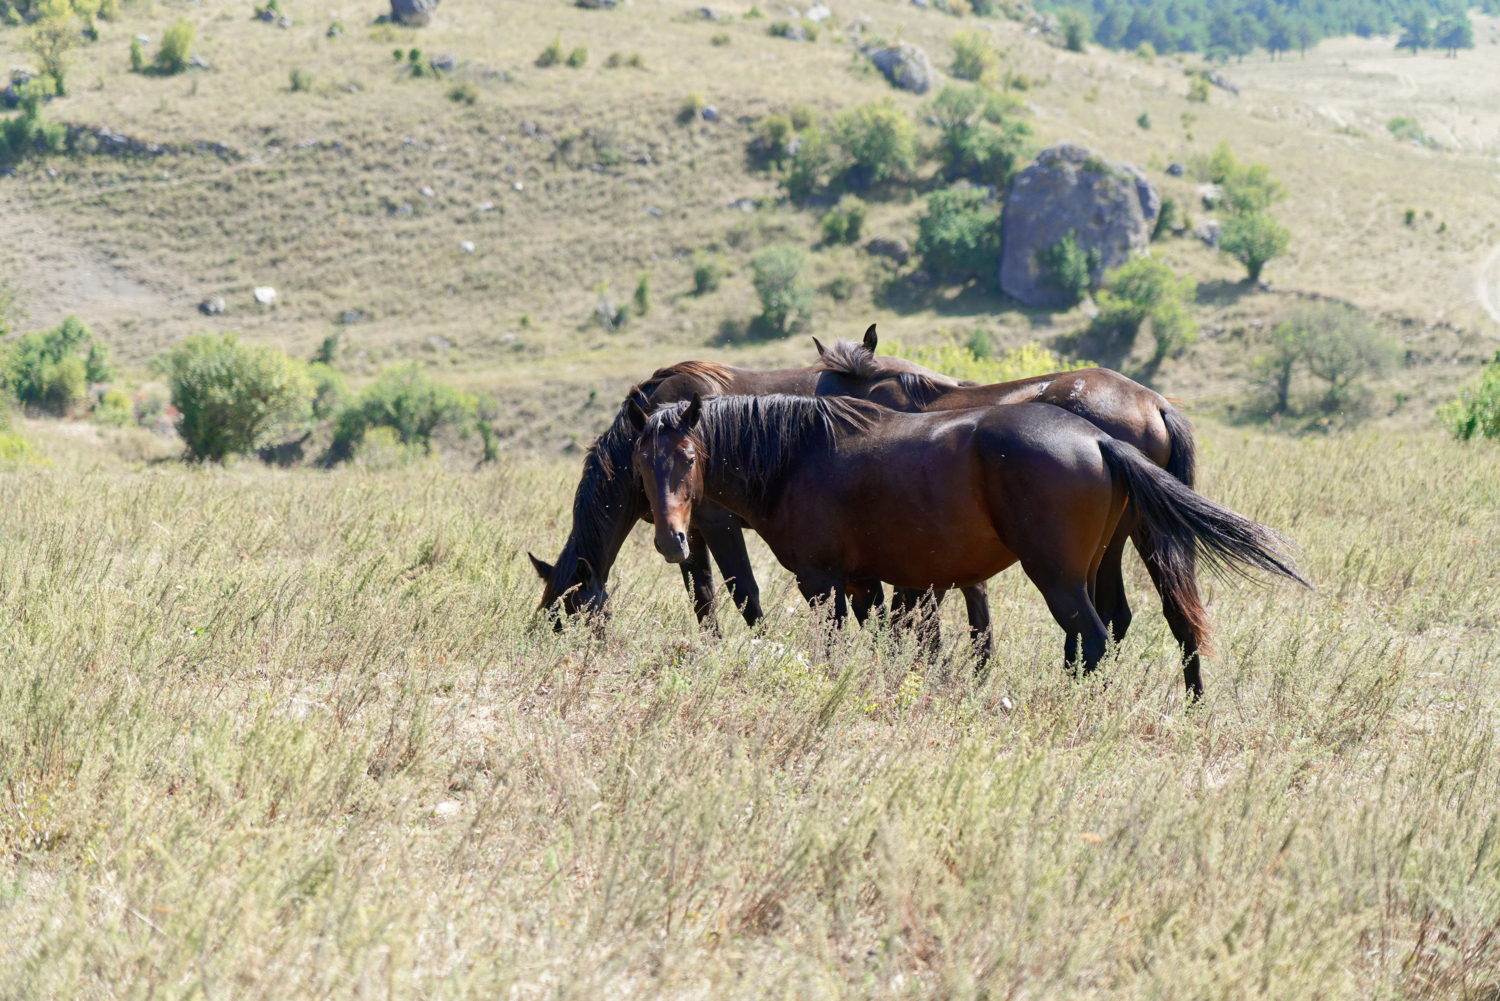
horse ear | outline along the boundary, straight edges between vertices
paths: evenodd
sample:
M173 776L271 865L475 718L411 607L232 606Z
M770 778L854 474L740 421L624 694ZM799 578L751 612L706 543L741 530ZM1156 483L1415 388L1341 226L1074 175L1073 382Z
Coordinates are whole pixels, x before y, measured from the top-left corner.
M878 341L876 329L876 324L871 323L864 335L863 342L865 347L869 350L872 355L875 354Z
M819 356L823 357L826 352L825 348L815 336L812 338Z
M530 561L538 575L544 582L550 581L553 573L553 567L528 552L527 554Z
M695 392L690 402L683 415L683 427L690 429L696 425L701 417L702 403L700 395Z
M643 430L647 422L648 414L639 401L640 393L635 393L627 398L626 405L627 418L635 431L639 433Z
M594 570L589 562L584 558L580 556L577 560L577 564L576 575L578 580L583 587L588 588L593 585L595 578Z

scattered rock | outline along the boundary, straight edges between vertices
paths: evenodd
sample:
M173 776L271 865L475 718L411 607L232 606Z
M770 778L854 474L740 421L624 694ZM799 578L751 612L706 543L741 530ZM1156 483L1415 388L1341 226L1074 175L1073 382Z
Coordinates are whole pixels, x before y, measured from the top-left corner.
M346 33L341 25L337 24L333 24L328 29L325 36L331 39L344 38Z
M293 26L293 19L288 15L282 15L277 21L279 28L288 29Z
M648 206L645 210L646 212L654 217L660 218L662 215L662 210L653 206Z
M276 13L267 7L262 9L257 9L252 19L258 19L264 22L270 23L276 20Z
M470 255L474 254L476 251L475 244L471 241L465 240L460 243L460 249L462 253Z
M277 300L277 292L272 286L254 287L253 293L255 300L260 304L264 306L269 306L274 305Z
M1091 278L1100 281L1104 270L1121 265L1132 253L1145 253L1160 206L1159 194L1142 172L1131 166L1109 162L1099 154L1074 143L1058 143L1044 150L1035 163L1016 175L1002 215L1001 289L1026 305L1057 308L1072 305L1069 292L1056 285L1037 257L1072 233L1081 250L1097 255Z
M617 5L617 0L575 0L575 6L586 9L614 9Z
M189 62L189 66L193 68L204 69L210 68L209 64L204 60L195 52L190 58Z
M738 209L745 213L753 212L755 208L755 203L753 199L749 198L740 198L728 204L727 208L734 209Z
M911 0L912 5L922 9L929 9L930 5L928 0Z
M413 211L412 206L408 203L403 203L397 207L396 214L400 216L410 216Z
M701 109L700 114L703 120L711 122L715 122L719 120L720 115L716 107L712 105L706 105Z
M429 24L439 0L391 0L391 14L393 18L407 25L424 26Z
M151 44L151 40L148 36L137 34L139 35L134 36L135 40L140 42L143 46Z
M807 36L805 30L801 25L793 24L788 26L782 36L785 39L793 41L807 41Z
M1204 221L1194 230L1193 235L1211 248L1217 250L1220 236L1220 224L1215 220L1210 219Z
M354 309L349 309L342 312L339 321L345 325L351 325L360 322L369 318L369 314L363 311Z
M917 94L925 93L930 87L934 76L931 63L925 51L911 43L903 42L887 48L867 48L865 54L893 85Z
M719 21L724 20L724 15L707 7L699 7L696 12L702 19L710 21Z
M438 335L427 335L426 341L439 351L447 350L452 347L452 343L445 338Z
M1167 168L1167 173L1172 176L1182 176L1184 173L1184 168L1181 163L1173 162Z
M433 817L442 821L460 814L462 808L459 803L452 801L445 801L436 805L432 811Z
M803 16L807 20L816 24L820 24L832 17L832 11L821 2L815 2Z
M215 295L201 301L198 307L201 313L205 315L218 315L225 312L226 304L224 299L221 296Z
M895 262L898 266L906 264L912 255L909 246L905 240L900 238L877 238L869 241L865 246L866 251L872 255L885 257Z
M1207 75L1208 81L1213 85L1239 96L1239 88L1237 84L1218 70L1212 70Z
M482 212L488 212L494 210L495 207L493 202L485 201L478 206L478 211Z
M429 65L435 70L446 72L452 72L458 68L459 62L456 54L449 52L435 56L429 61Z
M519 192L523 190L523 183L518 181L513 183L513 189Z
M435 192L431 187L425 186L418 191L422 196L427 198L431 198L435 197Z

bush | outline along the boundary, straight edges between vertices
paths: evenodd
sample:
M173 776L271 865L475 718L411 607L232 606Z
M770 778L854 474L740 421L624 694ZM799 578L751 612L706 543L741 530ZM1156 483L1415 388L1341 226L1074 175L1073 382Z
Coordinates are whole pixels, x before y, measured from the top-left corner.
M1272 218L1262 213L1246 213L1232 216L1222 223L1219 240L1219 249L1233 256L1246 266L1249 281L1259 281L1264 266L1272 260L1285 254L1289 247L1290 233Z
M999 95L980 87L963 87L948 85L933 100L930 110L941 134L935 155L940 163L943 176L951 181L965 179L999 188L1008 184L1017 164L1023 156L1030 127L1023 122L1006 116L1010 104Z
M1091 36L1091 29L1086 15L1075 7L1062 11L1059 17L1060 24L1065 46L1069 51L1081 53L1085 51L1087 38Z
M330 452L334 461L350 458L369 431L380 428L390 429L404 446L420 446L430 455L433 435L440 429L451 426L466 436L472 428L477 415L477 401L471 396L432 379L418 362L406 366L388 369L363 392L356 403L343 409L339 415Z
M866 220L868 210L866 204L854 195L844 195L834 207L823 216L821 223L824 242L831 245L857 242L860 238L863 226Z
M919 220L915 252L922 257L924 269L940 280L957 284L974 277L993 280L998 268L999 250L999 207L982 189L965 186L936 191L927 199L927 211Z
M684 100L678 114L677 119L680 124L689 124L697 120L702 110L706 105L706 99L698 92L690 92Z
M1460 397L1439 409L1438 418L1458 439L1466 441L1476 437L1500 440L1500 351L1485 370L1478 383L1462 393Z
M858 188L907 175L914 169L916 152L915 131L909 119L889 98L845 111L836 117L833 128L834 137L851 162L847 178L852 187Z
M770 115L761 123L760 132L761 143L769 158L779 164L789 155L789 145L794 136L794 126L789 118L779 115Z
M42 0L36 6L37 19L22 39L22 47L37 58L43 75L50 77L58 95L66 95L66 76L71 60L71 51L81 43L80 27L69 0Z
M811 108L805 104L799 104L792 107L787 113L793 129L799 132L805 130L813 125L815 117Z
M808 322L812 317L813 291L800 283L801 272L807 260L807 253L800 248L788 245L774 245L757 252L751 260L752 282L762 305L761 322L775 332L783 334L789 333L796 322Z
M242 344L235 334L192 336L158 363L169 381L172 404L181 413L178 428L192 460L217 462L232 454L248 454L279 441L303 426L310 415L313 386L304 366L274 347Z
M559 34L554 39L542 52L535 61L536 66L544 68L553 66L563 61L565 57Z
M447 97L455 102L471 105L476 104L479 94L477 86L470 80L462 80L453 84L447 92Z
M574 68L581 68L587 64L588 53L586 47L575 47L568 55L566 62L569 67Z
M700 257L695 265L693 275L695 295L704 295L717 290L723 277L724 269L721 263L713 257Z
M314 362L307 367L307 374L312 386L311 411L314 420L323 420L336 415L342 408L347 396L347 388L343 373L326 363Z
M1194 343L1197 338L1197 327L1186 314L1185 301L1196 294L1196 282L1190 277L1179 278L1166 263L1149 257L1135 257L1105 275L1105 288L1099 295L1100 314L1094 321L1095 329L1116 335L1127 347L1133 343L1144 323L1149 319L1155 344L1150 364L1153 369L1170 354Z
M1076 304L1087 296L1093 285L1093 275L1100 267L1100 256L1097 250L1084 251L1079 245L1075 234L1071 232L1038 255L1037 262L1048 274L1053 285L1063 291L1069 300L1070 305Z
M639 316L644 316L649 312L651 303L650 278L649 273L643 273L639 280L633 296L633 300L636 312Z
M833 144L821 129L810 127L800 135L797 151L780 179L780 184L791 201L799 203L807 199L825 183L836 162Z
M716 47L721 47L730 45L732 40L730 36L724 32L720 32L713 35L710 40L712 45Z
M953 76L962 80L977 81L996 70L999 64L999 58L988 33L979 29L971 29L955 33L950 39L954 55L951 70Z
M889 353L958 379L984 384L1007 382L1057 372L1093 367L1094 363L1087 361L1069 361L1035 342L994 354L983 355L974 350L974 336L966 346L951 336L933 346L907 348L899 342L893 341L884 346Z
M139 37L132 37L129 54L130 67L132 72L140 73L144 71L146 66L143 48Z
M1390 339L1369 325L1358 311L1348 307L1330 304L1303 310L1299 333L1305 363L1310 374L1327 384L1319 405L1325 413L1333 413L1356 402L1357 384L1367 376L1379 376L1392 364L1396 350Z
M305 92L313 90L314 77L300 68L294 67L289 72L289 89L293 92Z
M179 18L173 25L165 30L161 45L154 59L156 69L162 74L171 75L181 72L187 68L195 36L195 29L192 23L184 18Z
M47 122L41 115L41 107L46 98L57 93L51 77L42 76L34 78L18 88L22 113L17 117L0 121L0 162L14 162L39 152L61 152L66 146L67 129L64 125Z
M111 388L105 392L93 411L92 418L95 423L112 427L127 427L134 423L134 410L131 398L121 390Z
M1190 82L1187 94L1187 99L1192 102L1207 103L1210 95L1210 85L1206 77L1199 75L1194 75Z
M47 331L24 335L10 346L5 371L6 380L18 403L58 415L66 415L83 405L90 384L107 381L113 376L107 345L93 337L88 328L75 316L69 316L59 326Z
M1164 196L1161 202L1158 217L1154 225L1151 237L1153 242L1173 233L1177 227L1177 202L1172 196Z

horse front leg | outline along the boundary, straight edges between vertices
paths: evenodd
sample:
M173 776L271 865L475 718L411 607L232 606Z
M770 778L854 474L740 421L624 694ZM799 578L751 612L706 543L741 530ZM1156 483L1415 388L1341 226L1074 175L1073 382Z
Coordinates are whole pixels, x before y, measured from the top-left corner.
M715 590L707 546L701 533L695 528L689 528L689 557L679 565L685 586L693 597L695 614L701 628L719 636L719 630L714 613Z
M987 584L979 583L962 589L969 621L970 640L976 654L976 672L981 671L988 663L993 653L993 637L990 612L987 597Z
M763 616L758 584L754 575L745 542L743 522L738 516L721 507L705 504L697 509L695 516L708 547L730 592L731 597L748 625L753 627Z
M849 606L860 627L865 625L873 610L879 621L884 621L886 617L885 595L882 583L876 579L866 581L847 581L846 586Z

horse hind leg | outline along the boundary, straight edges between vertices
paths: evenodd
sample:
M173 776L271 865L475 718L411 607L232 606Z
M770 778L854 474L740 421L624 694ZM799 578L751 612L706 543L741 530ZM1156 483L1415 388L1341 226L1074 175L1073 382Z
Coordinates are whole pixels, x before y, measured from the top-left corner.
M1136 539L1137 547L1161 599L1163 615L1181 650L1184 680L1190 701L1196 701L1202 697L1204 690L1201 675L1201 652L1206 645L1207 626L1202 607L1193 595L1192 605L1181 599L1165 586L1163 576L1154 557L1154 550L1141 533Z
M1134 616L1124 586L1122 561L1126 541L1132 534L1131 514L1128 510L1121 519L1114 535L1105 549L1096 573L1093 603L1100 618L1107 626L1116 645L1123 643Z
M1083 580L1067 581L1050 581L1040 578L1027 567L1027 573L1042 594L1055 620L1066 634L1065 649L1065 668L1076 675L1092 673L1105 655L1109 644L1109 634L1089 597L1087 582Z
M976 655L976 672L981 671L988 663L993 653L993 637L987 593L987 584L979 583L962 589L969 620L970 640Z

